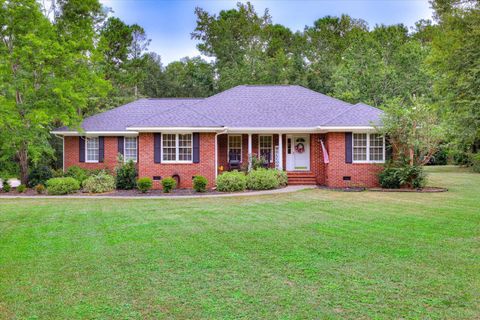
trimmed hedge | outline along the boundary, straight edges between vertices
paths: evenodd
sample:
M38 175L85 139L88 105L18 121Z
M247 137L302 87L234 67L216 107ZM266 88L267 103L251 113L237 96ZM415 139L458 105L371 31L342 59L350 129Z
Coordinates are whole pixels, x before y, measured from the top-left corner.
M100 193L112 191L115 189L115 181L114 177L104 172L97 175L91 176L84 180L82 185L84 190L89 193Z
M207 187L208 181L205 177L201 176L195 176L193 180L193 187L195 191L200 192L205 192Z
M75 179L71 177L61 177L59 178L54 178L50 179L46 182L48 194L55 195L61 195L73 193L77 192L80 188L80 183Z
M8 180L8 178L3 178L2 181L2 191L7 193L11 191L11 186Z
M163 190L164 193L168 193L172 191L171 190L175 189L177 184L175 179L171 177L163 178L161 182Z
M136 183L138 190L142 192L143 193L145 193L152 188L153 182L151 178L147 177L142 177L144 178L139 178Z
M232 171L230 172L226 172L218 176L216 183L218 191L228 192L241 191L245 190L247 185L247 179L246 175L242 172L236 171Z
M250 171L247 176L247 188L251 190L266 190L278 188L280 184L277 171L276 170L272 170L260 168L255 170Z

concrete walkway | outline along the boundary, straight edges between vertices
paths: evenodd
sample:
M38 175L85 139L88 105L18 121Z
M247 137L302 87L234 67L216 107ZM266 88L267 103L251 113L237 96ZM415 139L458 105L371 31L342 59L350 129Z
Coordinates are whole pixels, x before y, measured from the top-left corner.
M98 195L67 195L59 196L37 195L33 196L15 195L1 195L0 200L3 199L119 199L117 200L126 199L177 199L208 198L235 197L241 197L265 195L289 193L305 189L313 189L317 187L314 185L292 185L294 186L289 186L279 189L259 191L243 192L234 193L216 194L192 195L187 195L169 196L165 195L159 196L120 196Z

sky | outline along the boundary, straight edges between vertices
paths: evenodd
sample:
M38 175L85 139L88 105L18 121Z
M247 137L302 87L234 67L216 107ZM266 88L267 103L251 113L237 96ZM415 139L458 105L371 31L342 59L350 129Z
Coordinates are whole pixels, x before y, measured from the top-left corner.
M190 34L196 27L195 7L200 7L211 13L217 13L222 10L235 8L238 0L204 0L200 1L188 0L175 1L159 0L100 0L103 4L113 10L112 15L118 17L126 23L131 24L137 23L144 28L151 42L149 50L158 53L161 57L164 65L187 56L196 56L200 54L196 47L197 41L191 39ZM413 27L415 22L421 19L431 19L433 13L427 0L296 0L250 0L260 15L268 8L273 22L289 27L292 31L303 30L306 25L312 25L315 20L327 15L338 16L345 14L366 20L370 27L380 24L393 24L402 23L409 27Z

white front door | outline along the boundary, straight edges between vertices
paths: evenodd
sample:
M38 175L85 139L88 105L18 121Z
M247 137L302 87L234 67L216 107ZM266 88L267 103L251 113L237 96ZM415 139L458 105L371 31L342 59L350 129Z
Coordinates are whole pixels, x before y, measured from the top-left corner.
M287 171L310 171L310 135L287 135L287 156L286 161Z

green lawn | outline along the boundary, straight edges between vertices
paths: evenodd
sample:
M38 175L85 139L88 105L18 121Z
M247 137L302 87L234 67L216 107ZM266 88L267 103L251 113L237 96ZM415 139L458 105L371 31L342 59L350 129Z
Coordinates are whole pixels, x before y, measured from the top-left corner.
M308 190L290 194L254 197L178 200L149 200L63 199L0 200L0 319L143 319L147 318L286 319L387 319L480 319L480 175L450 167L430 169L430 185L448 187L450 192L433 194L399 193L348 193L320 190Z

